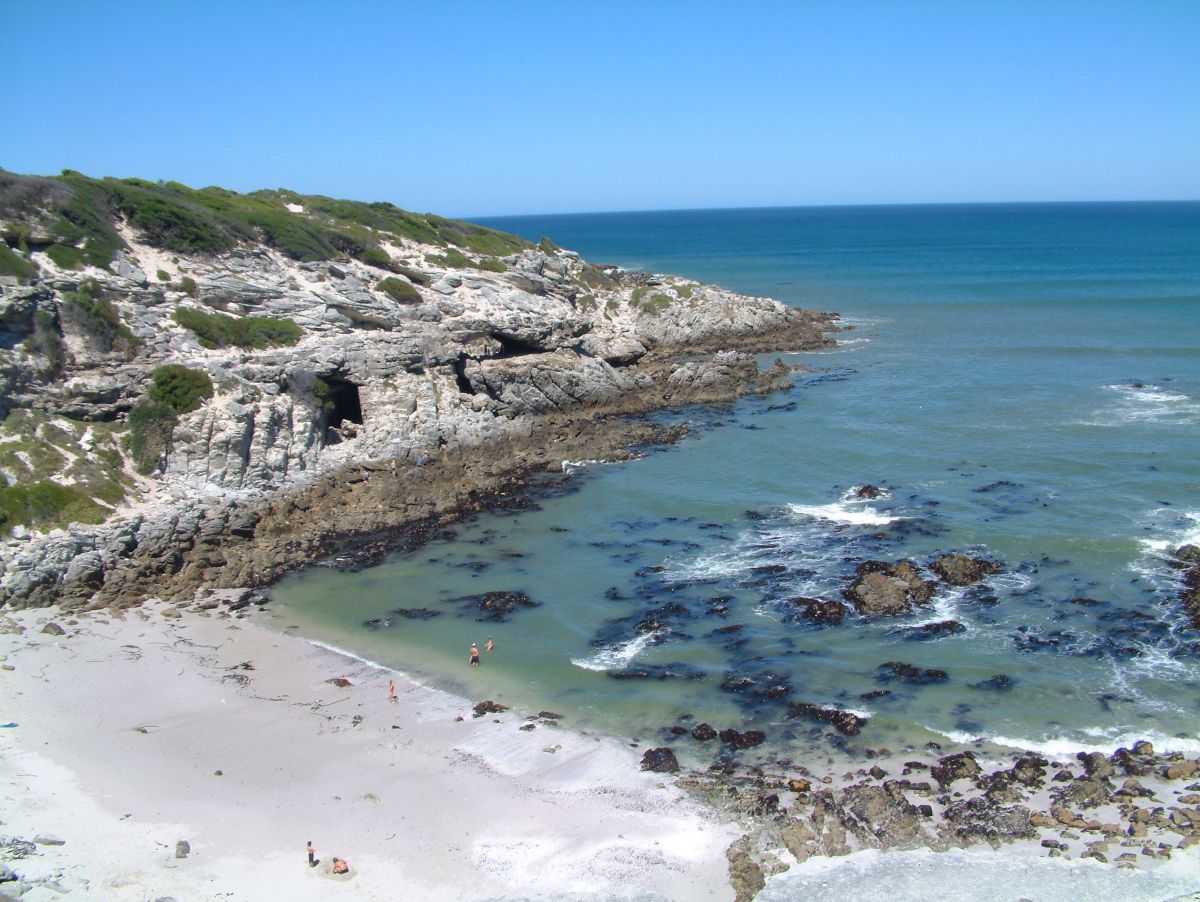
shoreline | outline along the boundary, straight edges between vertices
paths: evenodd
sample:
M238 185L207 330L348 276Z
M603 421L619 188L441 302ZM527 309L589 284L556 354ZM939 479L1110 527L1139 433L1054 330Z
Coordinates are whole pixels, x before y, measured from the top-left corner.
M6 839L62 838L64 845L35 845L36 855L7 862L23 878L98 891L107 899L208 898L224 892L231 899L393 899L399 885L409 899L495 898L510 894L638 891L651 898L731 899L723 853L736 832L660 775L638 771L636 754L616 740L581 734L544 717L529 731L517 711L473 717L471 703L397 676L398 702L387 702L388 671L235 617L186 613L174 618L156 604L114 616L37 610L14 613L8 622L26 629L0 637L7 718L18 725L2 731ZM348 859L352 874L341 880L326 872L333 855ZM312 838L324 863L311 872L304 861L304 843ZM50 613L66 632L59 637L40 632ZM187 858L175 858L177 841L191 845Z

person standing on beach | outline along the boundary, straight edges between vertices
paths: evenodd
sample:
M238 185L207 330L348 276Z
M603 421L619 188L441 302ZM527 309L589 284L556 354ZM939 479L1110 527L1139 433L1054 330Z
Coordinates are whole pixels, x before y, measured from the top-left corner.
M307 843L307 850L308 862L310 867L316 867L319 862L315 857L315 847L310 839Z
M478 648L476 643L472 643L470 647L470 654L469 661L470 665L478 667L480 664L480 657Z
M492 637L489 636L487 640L485 645L486 651L490 653L494 650L494 643Z
M397 698L395 690L395 686L394 679L389 679L388 692L389 692L388 699L391 702L396 702Z

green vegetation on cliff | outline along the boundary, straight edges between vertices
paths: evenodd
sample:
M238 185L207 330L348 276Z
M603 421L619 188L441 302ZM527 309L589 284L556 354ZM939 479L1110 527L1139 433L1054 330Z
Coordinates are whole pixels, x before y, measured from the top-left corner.
M0 170L0 233L8 244L44 250L60 266L73 269L85 264L105 267L125 244L116 228L121 219L153 246L181 253L209 255L230 251L243 244L262 242L300 262L352 257L388 269L391 261L381 242L401 238L493 256L512 254L532 245L522 239L472 224L433 215L409 213L387 202L368 203L301 194L284 189L259 191L243 194L217 187L194 189L177 182L151 182L140 179L91 178L69 169L53 177L23 176Z
M304 333L301 327L289 318L252 317L233 317L215 313L209 313L190 307L178 307L172 317L181 325L193 331L203 347L212 349L229 346L260 349L273 346L294 345Z
M100 523L124 497L128 483L118 446L119 425L107 423L78 421L24 409L12 411L0 424L0 530L6 531L18 524L45 530L73 522Z
M203 401L213 396L213 385L210 377L204 371L177 364L169 364L155 368L151 375L152 384L148 391L148 395L152 401L168 404L176 413L187 413L199 408Z

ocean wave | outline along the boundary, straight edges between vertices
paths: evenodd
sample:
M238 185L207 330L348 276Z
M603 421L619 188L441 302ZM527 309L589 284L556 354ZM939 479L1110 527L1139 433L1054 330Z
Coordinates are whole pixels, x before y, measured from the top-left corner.
M1200 737L1175 737L1153 730L1137 731L1097 728L1088 728L1080 731L1087 739L1074 739L1065 737L1019 738L987 733L977 734L954 730L944 730L926 727L930 732L943 736L956 744L967 745L983 742L1013 749L1035 752L1051 757L1070 757L1080 752L1101 752L1109 756L1120 747L1131 748L1137 741L1144 740L1151 742L1158 753L1179 752L1190 755L1200 754Z
M1093 419L1082 421L1079 425L1110 427L1139 423L1177 425L1190 425L1200 422L1200 400L1180 391L1169 390L1157 385L1138 382L1105 385L1104 389L1118 395L1115 405L1096 411L1093 415Z
M643 650L651 645L660 633L656 631L639 635L626 642L601 649L589 658L572 658L570 663L582 669L600 672L623 669L629 665Z
M900 515L882 513L864 501L840 501L823 505L807 505L791 504L787 507L796 515L856 526L884 526L907 518Z

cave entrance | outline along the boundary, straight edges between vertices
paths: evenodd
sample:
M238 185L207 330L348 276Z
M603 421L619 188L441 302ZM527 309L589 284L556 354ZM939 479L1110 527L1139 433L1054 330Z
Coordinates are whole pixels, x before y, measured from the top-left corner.
M354 434L353 426L348 428L343 424L351 423L358 425L363 424L363 418L358 385L347 380L334 376L324 376L321 380L327 388L322 399L323 414L321 423L326 430L332 429L346 436Z

